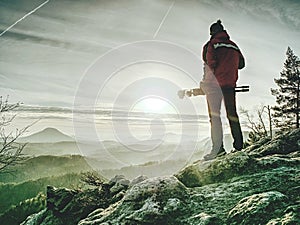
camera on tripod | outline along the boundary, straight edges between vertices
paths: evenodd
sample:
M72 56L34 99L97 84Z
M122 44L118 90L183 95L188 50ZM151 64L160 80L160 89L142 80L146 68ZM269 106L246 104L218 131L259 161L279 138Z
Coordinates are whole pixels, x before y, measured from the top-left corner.
M201 87L199 88L187 89L179 90L178 93L177 92L179 98L182 99L186 96L187 97L189 97L201 95L205 95L205 94ZM235 92L249 92L249 87L248 85L244 85L242 86L238 86L234 88Z

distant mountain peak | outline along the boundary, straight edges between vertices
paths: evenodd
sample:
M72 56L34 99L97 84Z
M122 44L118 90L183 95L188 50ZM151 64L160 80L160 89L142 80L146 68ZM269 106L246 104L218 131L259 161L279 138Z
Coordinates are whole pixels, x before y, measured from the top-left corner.
M39 143L52 143L69 141L73 141L75 140L71 137L65 134L56 128L51 127L47 127L42 130L28 136L20 138L19 140L20 142Z
M46 132L53 133L57 133L65 135L66 134L64 134L56 128L52 127L49 127L45 128L37 133Z

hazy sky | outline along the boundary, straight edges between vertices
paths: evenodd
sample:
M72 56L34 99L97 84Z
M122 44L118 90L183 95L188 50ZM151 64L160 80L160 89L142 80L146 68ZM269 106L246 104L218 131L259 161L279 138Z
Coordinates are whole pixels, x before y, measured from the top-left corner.
M278 77L283 67L286 49L289 45L296 55L300 56L300 0L229 0L225 1L217 0L113 0L25 0L0 0L0 64L0 95L10 94L11 101L21 101L27 105L68 107L72 108L76 96L80 95L83 101L91 104L95 102L101 107L124 107L129 110L134 107L151 108L151 104L159 111L164 105L152 100L143 102L143 98L150 95L168 102L169 107L177 107L176 87L194 87L201 80L202 72L201 51L204 44L209 38L209 26L219 18L231 37L240 47L246 59L246 68L240 71L239 84L250 84L251 92L238 95L238 104L247 108L261 103L274 104L276 99L270 94L270 87L276 87L273 79ZM192 101L201 104L205 101L199 97ZM93 69L98 64L96 74L91 75ZM193 67L197 61L198 55L199 67ZM134 46L135 42L143 43L139 46ZM147 54L153 54L148 62ZM125 50L118 55L119 48ZM132 55L135 62L128 60Z

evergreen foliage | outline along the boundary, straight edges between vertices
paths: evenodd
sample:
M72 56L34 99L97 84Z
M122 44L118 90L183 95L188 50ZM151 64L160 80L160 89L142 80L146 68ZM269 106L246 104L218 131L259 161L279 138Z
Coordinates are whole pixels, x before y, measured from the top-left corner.
M273 115L275 126L283 130L290 130L295 128L299 128L300 99L299 92L300 94L300 62L299 57L295 55L290 47L288 47L286 54L287 57L284 63L284 68L280 74L280 78L275 79L275 83L280 87L277 89L271 89L272 95L276 96L276 100L277 106L273 107L274 113Z
M80 179L82 175L81 174L69 173L71 174L66 174L62 176L57 176L47 177L41 178L37 180L31 180L21 183L16 184L12 183L2 184L0 182L0 214L3 213L14 205L16 205L23 201L27 199L33 198L39 193L46 194L46 186L51 185L58 187L75 188L79 188L81 184Z
M30 215L38 212L46 208L46 197L44 194L40 193L35 197L30 199L27 199L23 201L18 204L13 206L4 213L4 214L0 215L0 220L2 224L17 225L18 225L23 221Z

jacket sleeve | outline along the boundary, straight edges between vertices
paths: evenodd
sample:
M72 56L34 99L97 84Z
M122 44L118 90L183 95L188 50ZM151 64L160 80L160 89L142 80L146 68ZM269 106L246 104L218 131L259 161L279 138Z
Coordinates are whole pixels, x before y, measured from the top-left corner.
M243 69L245 66L245 61L244 57L240 51L239 58L239 62L238 69Z
M208 66L213 70L215 69L217 65L217 61L216 54L215 50L211 42L208 44L206 57Z
M206 56L207 54L207 50L209 42L207 42L203 47L202 53L202 57L203 61L207 64L207 60Z

